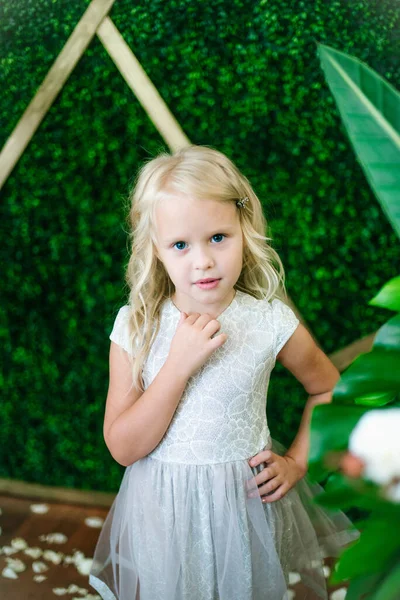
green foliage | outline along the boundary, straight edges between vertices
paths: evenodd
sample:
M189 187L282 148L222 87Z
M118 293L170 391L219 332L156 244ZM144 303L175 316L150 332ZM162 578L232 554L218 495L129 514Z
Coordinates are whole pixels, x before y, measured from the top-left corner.
M347 139L315 54L316 41L354 53L399 88L398 37L400 7L388 0L344 1L220 0L210 3L176 0L133 3L127 0L117 0L110 16L193 143L211 145L228 154L247 175L263 203L276 247L286 267L288 291L327 354L374 330L387 318L383 308L364 305L382 284L398 272L398 249L395 235L372 194ZM48 484L108 490L116 490L123 470L110 457L102 439L102 423L107 385L108 336L118 308L126 299L122 270L128 255L123 201L138 166L165 145L99 41L94 38L4 186L0 208L1 255L3 268L0 331L5 357L0 375L2 384L0 476ZM4 0L0 7L2 34L0 40L0 138L4 144L89 3L82 0ZM269 416L273 433L287 444L295 433L307 395L278 364L269 388Z
M319 53L326 77L335 99L355 151L371 186L375 192L383 209L400 238L400 213L395 209L400 191L400 182L399 165L395 158L400 151L400 120L399 116L400 94L386 81L373 70L356 58L324 45L319 44Z
M321 46L319 52L328 82L336 98L352 144L381 205L400 238L400 203L399 196L400 180L393 166L399 164L400 150L400 95L366 65L361 65L357 59ZM373 476L367 465L361 464L357 475L347 480L339 472L330 477L327 493L318 498L319 503L334 509L355 507L368 510L369 518L360 525L361 535L358 541L343 552L331 578L331 583L351 580L346 599L351 600L395 600L399 598L400 582L400 540L399 536L400 506L395 494L388 494L388 490L396 481L396 470L392 468L386 487L375 485L379 480L375 474L374 482L366 479ZM360 417L374 408L400 406L400 313L379 329L370 352L360 355L344 373L333 391L333 403L328 406L316 406L313 412L311 427L312 469L315 475L326 475L326 469L341 467L340 455L334 460L335 451L349 447L349 438ZM400 308L400 275L388 281L368 304L399 312ZM372 440L365 440L365 448L381 456L390 456L392 440L387 431L387 442L382 435L381 448L372 447ZM352 474L342 465L346 474Z

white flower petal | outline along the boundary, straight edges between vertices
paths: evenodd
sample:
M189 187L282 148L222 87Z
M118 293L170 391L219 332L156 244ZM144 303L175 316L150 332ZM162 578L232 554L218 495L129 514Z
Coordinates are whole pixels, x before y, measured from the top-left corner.
M24 539L20 538L15 538L11 540L11 546L17 550L23 550L28 547L28 545L26 541Z
M92 566L93 560L92 558L86 558L80 560L76 563L76 567L79 573L83 575L89 575Z
M47 578L47 576L43 575L35 575L33 578L34 581L40 583L46 580Z
M100 528L103 526L104 520L103 518L99 517L87 517L84 522L85 522L86 525L93 528Z
M2 572L2 576L5 578L14 579L18 579L18 576L15 571L14 571L9 567L5 567Z
M330 600L344 600L346 596L347 590L346 588L339 588L330 594Z
M67 588L53 588L52 590L54 594L59 596L66 595L68 592Z
M70 584L68 588L68 593L70 593L70 594L79 592L80 587L75 584Z
M14 572L19 573L20 573L26 570L26 566L21 559L6 558L6 562L7 562L9 568L11 568Z
M400 429L400 407L380 410L370 410L362 416L351 433L349 439L349 449L351 453L361 459L365 465L363 476L379 485L389 484L394 479L400 476L400 437L398 433Z
M18 549L11 546L3 546L1 549L2 554L9 555L11 555L16 553L19 551Z
M52 543L61 544L67 542L68 539L66 535L62 533L51 533L49 534L44 534L40 536L39 537L40 541L47 541L48 543Z
M324 577L327 578L329 577L331 573L331 569L328 567L330 566L324 565L323 568Z
M400 482L396 483L394 483L388 487L385 493L386 497L393 502L398 503L400 503Z
M86 596L90 593L89 592L87 589L78 587L77 588L75 591L70 593L77 593L81 595L82 596ZM68 587L71 588L73 584L72 584Z
M54 564L60 564L64 556L64 554L60 552L56 552L52 550L45 550L43 553L43 559L47 560L53 563Z
M32 568L35 573L42 573L48 570L49 567L43 562L41 561L34 561L32 564Z
M41 557L43 552L41 548L37 547L29 547L24 550L24 553L32 558L36 559L40 557Z
M302 580L299 573L295 572L289 572L289 585L294 585Z
M30 506L30 510L35 513L38 514L44 514L48 512L49 510L49 506L46 504L31 504Z

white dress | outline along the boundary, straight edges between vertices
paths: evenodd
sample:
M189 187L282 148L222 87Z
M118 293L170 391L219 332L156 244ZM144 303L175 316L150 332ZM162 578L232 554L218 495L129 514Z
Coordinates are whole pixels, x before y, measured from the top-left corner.
M299 572L305 590L303 598L328 598L322 569L323 557L337 555L342 547L359 536L343 512L327 512L312 502L312 497L321 492L321 487L304 478L279 501L263 504L259 492L254 499L248 497L248 487L258 490L254 477L266 464L250 468L248 459L267 448L282 454L285 449L271 439L266 416L266 399L270 376L278 353L300 323L292 310L278 298L269 303L237 290L233 301L219 316L220 332L227 332L228 339L189 380L169 427L157 447L148 455L126 468L119 491L107 516L98 540L89 582L105 600L283 600L287 597L289 571ZM143 381L146 390L164 363L181 314L170 298L162 304L160 329L143 368ZM110 338L128 351L127 322L129 307L124 305L118 312Z

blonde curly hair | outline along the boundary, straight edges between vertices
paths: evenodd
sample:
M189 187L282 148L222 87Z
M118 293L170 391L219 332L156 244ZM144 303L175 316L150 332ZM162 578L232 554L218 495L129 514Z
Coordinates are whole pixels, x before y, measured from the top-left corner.
M174 286L156 252L157 241L155 222L155 211L159 202L168 195L175 193L187 194L199 201L212 198L224 202L235 202L247 196L249 200L243 208L237 207L244 239L242 271L234 287L259 299L286 298L284 267L278 254L268 243L272 238L266 236L268 226L259 200L247 179L226 155L208 146L190 145L170 154L164 151L154 158L150 159L139 169L127 199L130 256L125 271L125 281L129 289L129 339L133 386L144 392L141 374L144 363L160 327L160 310L162 303L174 293Z

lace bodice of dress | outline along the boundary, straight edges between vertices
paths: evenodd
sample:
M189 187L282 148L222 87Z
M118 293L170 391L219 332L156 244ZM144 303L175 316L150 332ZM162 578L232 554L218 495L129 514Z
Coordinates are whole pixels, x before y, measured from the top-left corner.
M221 327L218 333L225 332L228 336L227 341L213 353L203 365L189 380L169 427L161 441L149 456L163 461L192 464L208 464L247 459L271 444L266 415L266 399L270 376L278 353L296 328L299 322L293 311L278 298L271 301L259 300L237 289L233 302L217 317ZM169 298L162 304L160 328L143 368L143 380L145 388L149 386L165 362L181 313ZM129 306L123 306L118 313L110 338L128 351L128 324Z

